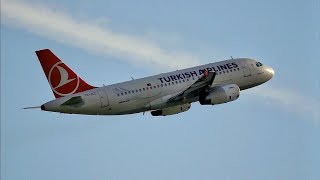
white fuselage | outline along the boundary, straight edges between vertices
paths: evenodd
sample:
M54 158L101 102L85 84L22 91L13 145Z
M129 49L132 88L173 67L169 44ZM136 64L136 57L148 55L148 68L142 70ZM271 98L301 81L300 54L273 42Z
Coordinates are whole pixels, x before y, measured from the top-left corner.
M241 90L247 89L261 84L271 79L273 75L273 69L264 65L257 65L258 62L252 59L242 58L223 61L171 72L134 80L124 82L101 87L64 97L59 98L46 103L42 106L42 110L66 113L102 115L109 115L128 114L142 112L164 108L185 103L191 103L199 100L198 95L182 102L175 102L175 104L162 103L153 103L158 102L165 97L169 98L183 90L194 82L194 79L198 79L205 70L211 72L216 71L216 76L213 82L212 86L230 84L235 84L239 86ZM74 97L78 97L80 96L83 101L82 103L74 105L61 105L64 103Z

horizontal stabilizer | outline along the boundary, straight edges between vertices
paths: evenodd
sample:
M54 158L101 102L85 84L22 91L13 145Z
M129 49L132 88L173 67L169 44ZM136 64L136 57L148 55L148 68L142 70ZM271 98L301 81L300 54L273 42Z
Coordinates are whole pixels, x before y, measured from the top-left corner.
M35 106L33 107L26 107L21 109L37 109L42 107L40 106Z
M75 96L77 97L73 97L68 100L62 104L60 105L65 106L73 106L80 105L84 104L84 102L82 98L80 97L82 96Z

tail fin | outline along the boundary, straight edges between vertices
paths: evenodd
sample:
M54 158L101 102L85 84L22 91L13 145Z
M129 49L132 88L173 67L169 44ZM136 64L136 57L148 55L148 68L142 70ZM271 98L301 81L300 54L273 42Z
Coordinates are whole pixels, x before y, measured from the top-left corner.
M56 56L48 49L44 49L42 50L36 51L36 53L49 83L54 94L56 98L57 98L73 94L91 89L96 88L96 87L89 85L76 74Z

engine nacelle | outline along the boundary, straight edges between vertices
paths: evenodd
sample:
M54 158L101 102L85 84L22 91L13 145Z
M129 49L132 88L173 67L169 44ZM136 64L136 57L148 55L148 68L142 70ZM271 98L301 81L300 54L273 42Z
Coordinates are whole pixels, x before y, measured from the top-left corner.
M188 104L179 105L171 107L165 108L159 110L151 111L152 116L163 116L177 114L183 112L184 112L190 109L191 105L190 103L186 103Z
M235 84L227 84L229 85L217 86L213 87L210 91L206 92L200 92L199 97L199 101L201 105L209 105L220 104L228 102L233 101L239 98L240 92L240 88Z

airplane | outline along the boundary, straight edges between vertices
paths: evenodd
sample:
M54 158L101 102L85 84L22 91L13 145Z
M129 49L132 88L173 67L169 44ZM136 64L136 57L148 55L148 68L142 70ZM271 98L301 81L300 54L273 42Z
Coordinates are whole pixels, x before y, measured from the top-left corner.
M39 108L44 111L57 112L71 114L100 115L120 115L150 112L152 116L163 116L172 115L184 112L190 109L191 103L199 101L200 105L214 105L221 104L233 101L239 98L241 90L249 89L269 81L274 76L274 71L271 67L267 66L256 60L248 58L243 58L231 59L203 65L142 78L100 87L91 86L75 73L55 55L48 49L42 49L35 52L38 58L56 99L37 107L30 107L24 109L35 108Z

